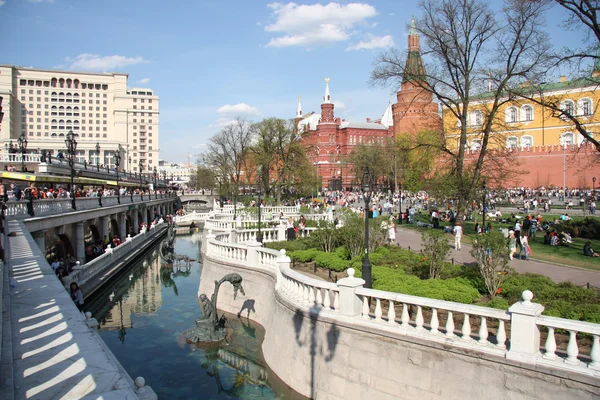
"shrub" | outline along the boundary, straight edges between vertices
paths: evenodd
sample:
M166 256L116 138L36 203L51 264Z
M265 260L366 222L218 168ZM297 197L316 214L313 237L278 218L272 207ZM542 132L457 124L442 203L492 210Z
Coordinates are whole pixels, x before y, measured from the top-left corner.
M318 252L314 260L317 267L325 268L330 270L339 272L344 271L348 268L349 262L340 258L336 255L332 253L328 253Z
M277 250L286 249L286 251L291 252L299 250L305 250L310 248L308 241L305 241L304 238L299 240L289 241L284 241L265 243L265 247Z
M478 237L475 239L471 253L476 260L482 277L489 295L493 298L498 294L498 290L501 286L506 274L510 271L509 262L509 251L506 239L502 233L498 231L493 231L476 236Z
M318 255L323 253L320 252L316 249L309 249L305 250L299 250L289 253L290 258L295 261L302 263L305 263L313 261Z
M552 227L558 232L563 231L568 232L571 236L589 239L600 239L600 220L596 218L588 217L581 220L562 221Z
M445 260L450 250L449 244L444 232L440 230L427 230L422 233L423 247L423 253L427 256L427 260L429 265L429 278L434 279L438 278L446 264Z

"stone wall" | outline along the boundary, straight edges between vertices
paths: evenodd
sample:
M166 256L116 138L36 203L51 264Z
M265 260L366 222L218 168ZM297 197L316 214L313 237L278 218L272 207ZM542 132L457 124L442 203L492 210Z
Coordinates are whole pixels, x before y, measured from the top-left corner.
M199 293L213 294L214 281L229 273L237 272L243 277L246 296L239 294L235 301L231 285L221 286L218 307L224 311L249 317L263 325L266 331L263 352L266 360L272 370L293 389L309 397L320 399L461 399L597 399L600 395L600 380L579 374L546 369L542 366L533 367L500 357L471 350L463 350L418 338L405 336L382 325L381 328L365 327L354 322L352 318L320 311L316 308L308 309L298 307L275 291L275 272L259 267L250 268L234 265L205 256Z

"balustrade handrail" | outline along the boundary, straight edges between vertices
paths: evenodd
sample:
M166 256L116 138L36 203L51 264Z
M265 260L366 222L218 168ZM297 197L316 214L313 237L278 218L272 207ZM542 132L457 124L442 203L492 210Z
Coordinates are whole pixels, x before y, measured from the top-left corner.
M594 335L600 335L600 324L597 324L584 321L578 321L555 317L547 316L539 316L536 320L536 324L541 326L553 328L558 329L562 329L570 331L574 331L586 333Z
M502 310L486 307L428 298L373 289L364 288L357 288L355 292L358 295L364 296L402 303L422 306L425 307L451 311L476 316L480 316L497 319L510 320L510 315L507 310Z

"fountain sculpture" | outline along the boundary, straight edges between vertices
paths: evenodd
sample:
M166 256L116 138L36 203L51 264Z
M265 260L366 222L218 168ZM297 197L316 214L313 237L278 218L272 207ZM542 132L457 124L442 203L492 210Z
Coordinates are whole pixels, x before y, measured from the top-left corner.
M191 343L198 343L217 342L225 339L227 333L225 325L226 319L224 316L218 317L217 310L217 300L219 289L222 283L229 282L233 285L234 289L233 298L236 299L238 290L244 295L246 295L242 286L242 277L236 273L232 273L226 275L218 281L215 280L215 289L213 294L209 300L206 294L201 294L199 297L203 315L196 320L196 327L183 331L187 341Z

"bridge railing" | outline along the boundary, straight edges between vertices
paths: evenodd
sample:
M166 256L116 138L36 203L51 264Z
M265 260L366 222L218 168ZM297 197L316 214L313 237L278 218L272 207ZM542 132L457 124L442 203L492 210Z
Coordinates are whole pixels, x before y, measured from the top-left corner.
M34 216L46 216L65 213L74 211L73 206L73 202L71 198L58 198L54 199L17 200L11 200L5 203L7 217L26 218ZM75 197L75 203L77 211L90 210L99 208L119 205L119 200L117 196L105 196L103 197ZM175 198L175 195L164 194L142 195L138 194L134 195L120 196L120 204L144 203L161 199Z
M523 292L523 299L506 310L496 309L364 288L364 280L355 277L352 269L348 269L348 278L339 279L336 283L313 279L290 269L291 261L285 254L285 249L279 252L252 244L226 243L228 233L221 234L218 241L211 232L207 237L206 260L215 259L230 264L270 271L276 277L275 290L297 307L308 312L316 310L332 319L341 318L346 324L352 322L356 328L390 337L390 332L403 336L412 337L440 345L517 361L525 365L540 365L569 373L577 373L598 378L600 369L600 324L542 316L543 306L532 302L533 294L529 291ZM565 351L557 351L557 331L568 332L568 343ZM540 328L546 336L544 345L540 340Z

